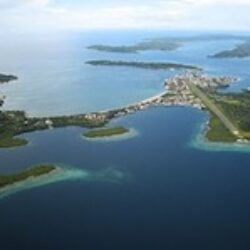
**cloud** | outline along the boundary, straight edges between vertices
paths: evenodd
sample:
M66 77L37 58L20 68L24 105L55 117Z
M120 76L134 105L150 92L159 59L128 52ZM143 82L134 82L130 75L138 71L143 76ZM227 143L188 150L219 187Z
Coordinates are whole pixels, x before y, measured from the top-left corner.
M249 0L236 0L238 1L232 0L184 0L182 1L184 2L197 5L219 5L217 4L222 5L220 4L227 5L249 5L250 7L250 3ZM179 0L181 1L183 0L181 0Z
M20 0L22 1L18 1L24 4L33 4L43 6L49 5L48 4L52 1L48 0Z
M1 10L0 23L2 22L7 29L16 30L34 29L38 30L43 29L79 29L116 28L165 29L233 29L243 30L248 29L250 22L250 18L248 13L250 9L250 0L156 0L129 0L125 1L117 0L101 0L83 1L77 0L73 1L55 0L1 0L0 5Z
M48 0L8 0L10 1L5 0L1 0L0 4L0 8L3 10L4 9L16 9L22 7L28 7L32 6L43 7L47 6L52 1Z

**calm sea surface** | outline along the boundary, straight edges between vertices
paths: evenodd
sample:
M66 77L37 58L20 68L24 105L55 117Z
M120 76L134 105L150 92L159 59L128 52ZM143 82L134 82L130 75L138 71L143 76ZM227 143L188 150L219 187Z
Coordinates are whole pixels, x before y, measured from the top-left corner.
M197 128L207 120L207 114L190 108L170 108L158 107L114 120L112 124L124 125L136 131L135 136L127 139L112 141L89 141L82 138L83 128L74 127L30 133L22 136L30 140L29 146L13 149L0 149L0 170L2 174L21 170L33 164L46 163L55 163L70 171L63 181L51 180L51 183L34 188L20 187L19 191L0 199L0 230L1 250L65 250L96 250L105 249L125 250L130 249L153 250L250 250L250 154L245 152L221 151L208 151L191 147L190 143L196 136ZM145 38L184 34L135 32L91 32L81 34L69 34L31 38L22 36L1 42L0 53L0 72L17 74L21 80L1 87L0 93L7 95L5 109L24 109L31 115L39 116L89 112L125 105L158 93L162 90L162 84L164 79L179 72L156 71L128 68L91 67L84 64L87 59L115 59L153 61L167 61L193 64L203 67L206 73L239 76L242 80L227 91L237 91L250 86L250 59L235 59L219 60L207 58L207 55L231 47L240 41L198 41L188 43L175 52L146 52L133 55L115 54L85 50L85 46L97 43L112 44L132 44Z
M100 52L86 49L86 46L93 44L134 44L150 37L183 36L183 34L179 34L163 32L150 34L145 32L91 32L87 33L27 36L18 36L3 38L0 44L0 66L1 72L16 74L19 78L18 82L1 87L0 92L7 96L5 109L23 109L31 116L55 115L81 113L109 109L126 105L162 92L163 79L180 72L172 72L164 70L148 70L122 67L95 67L85 64L86 61L96 59L152 61L166 61L198 65L204 68L204 72L215 74L229 74L243 77L241 84L231 88L235 90L239 88L246 87L250 77L249 65L250 59L238 60L221 60L211 59L206 56L231 47L240 42L236 40L226 41L189 42L176 51L168 52L161 52L151 51L135 54L121 54Z

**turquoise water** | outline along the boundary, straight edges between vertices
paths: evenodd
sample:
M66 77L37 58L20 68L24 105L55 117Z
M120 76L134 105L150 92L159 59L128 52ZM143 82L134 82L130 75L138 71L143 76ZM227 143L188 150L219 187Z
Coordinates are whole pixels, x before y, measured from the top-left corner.
M60 182L66 180L86 179L90 178L89 174L85 171L77 169L74 169L58 167L59 168L49 174L45 175L35 178L28 178L27 180L16 183L14 185L10 185L5 187L0 190L0 199L5 198L11 195L18 193L18 192L42 186L52 184L50 183Z
M24 109L29 115L36 116L69 114L82 113L110 109L116 107L120 107L149 97L157 93L161 92L164 79L171 74L163 71L148 71L129 68L97 68L89 65L85 65L85 61L104 58L110 59L115 58L134 60L138 60L143 59L141 55L129 55L129 56L100 53L86 49L85 47L93 43L104 41L100 36L92 34L69 35L63 35L45 38L41 40L36 40L30 45L30 41L20 39L20 45L17 46L15 41L8 42L8 50L5 43L0 49L1 58L0 61L0 67L3 72L12 72L19 76L20 80L18 82L5 86L0 90L7 96L5 109ZM115 38L115 35L108 37L111 44ZM15 52L9 53L10 48Z
M248 142L240 142L230 143L216 142L212 142L206 139L205 135L207 128L206 126L209 118L207 117L197 124L197 128L192 139L189 144L192 147L200 150L204 150L214 152L224 152L222 151L229 152L250 153L250 143Z
M152 36L157 37L180 35L166 32L153 33L139 32L105 32L91 32L87 33L73 34L41 35L36 37L24 36L1 39L0 46L0 70L4 72L16 74L19 78L17 82L1 87L1 93L7 96L4 108L9 110L18 109L24 110L31 116L41 116L82 113L109 109L126 105L162 92L163 80L179 72L171 72L164 70L150 70L114 67L94 67L90 65L85 65L85 61L96 59L105 59L173 62L191 64L203 67L205 72L215 74L237 75L242 78L240 84L231 86L231 90L236 90L247 87L250 76L249 69L249 59L241 60L218 60L209 58L206 56L221 50L233 47L239 40L211 41L199 41L187 43L177 51L165 52L148 51L136 54L120 54L101 52L85 49L89 45L98 43L109 44L132 44Z
M0 231L1 249L6 250L45 250L62 250L137 249L147 250L177 249L249 250L250 172L249 166L250 156L248 150L221 144L212 145L204 142L200 131L208 117L204 112L189 108L154 107L147 110L111 121L111 125L123 125L132 129L131 135L113 140L87 140L81 135L87 130L77 127L72 127L28 133L21 136L31 141L28 146L12 149L0 149L0 169L3 174L19 171L34 164L45 163L53 163L62 167L62 172L17 184L0 193L0 210L1 218ZM204 67L205 73L240 76L242 81L230 87L227 91L239 91L250 84L249 59L240 59L219 60L207 58L207 55L232 46L239 41L199 41L188 43L177 51L171 52L156 52L150 51L133 55L103 53L85 50L86 46L94 43L117 44L124 44L137 42L145 38L170 35L184 36L182 34L163 32L91 32L79 34L64 34L51 36L23 37L2 40L0 63L1 72L17 74L20 80L1 87L0 92L7 95L5 109L24 109L31 115L40 115L79 113L100 110L115 107L137 101L161 91L163 79L179 72L155 71L127 68L91 67L83 64L86 59L118 59L152 61L171 61L198 65Z

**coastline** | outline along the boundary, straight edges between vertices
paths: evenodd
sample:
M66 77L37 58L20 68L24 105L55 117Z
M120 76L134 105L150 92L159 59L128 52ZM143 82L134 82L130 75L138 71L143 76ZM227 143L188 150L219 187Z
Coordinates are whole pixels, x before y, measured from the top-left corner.
M49 173L48 174L44 174L39 176L26 178L25 180L19 181L1 188L0 189L0 200L15 193L37 187L43 186L57 182L66 181L64 180L83 178L88 177L88 173L83 171L84 170L72 169L67 169L63 167L56 166L56 168Z
M24 146L22 145L15 145L15 136L29 132L71 126L79 126L85 128L102 128L115 118L126 116L153 106L166 106L170 107L175 106L188 106L202 110L207 110L211 111L202 98L196 92L200 89L204 90L204 92L211 90L217 91L219 89L225 87L234 82L239 78L227 76L209 76L192 71L189 71L184 74L178 75L168 79L166 79L163 85L164 89L160 93L133 104L121 108L85 114L74 115L68 116L48 117L39 118L35 117L27 117L25 113L20 111L10 111L0 112L3 123L7 120L3 127L4 130L1 138L0 136L0 147L5 148L15 146ZM105 136L102 138L85 138L86 140L93 141L109 141L127 139L136 136L137 132L133 131L127 135ZM220 112L220 116L218 116L224 123L229 121ZM239 134L237 129L235 127L232 129L234 134ZM194 92L193 87L198 90ZM8 142L5 147L4 142ZM224 120L219 117L223 116ZM219 112L215 112L215 116ZM242 139L239 135L238 138Z
M107 182L116 183L123 179L126 174L115 168L111 167L106 167L101 170L97 171L91 171L78 168L72 166L68 166L59 164L55 164L56 169L47 174L42 175L35 177L30 177L22 181L17 182L7 186L0 188L0 200L8 197L19 192L48 185L51 184L66 181L76 180L89 181L103 181Z
M163 91L155 95L138 102L119 109L103 111L87 114L82 114L75 116L60 117L40 118L27 118L24 113L20 112L13 113L18 117L23 119L21 124L30 123L30 127L21 127L17 135L38 130L49 129L68 126L72 124L80 126L93 128L98 127L102 128L112 120L121 117L140 111L153 106L166 106L171 107L176 106L191 107L201 110L209 110L201 101L201 99L193 95L188 83L193 80L198 81L198 85L208 83L216 89L226 84L230 84L236 78L224 77L207 77L199 75L186 74L186 75L177 76L171 79L166 80ZM106 172L101 173L90 173L81 169L63 168L56 165L56 169L47 174L43 174L35 177L33 176L6 186L0 189L0 199L20 191L66 180L83 178L94 180L100 178L112 179L113 175L112 168L110 173L106 174ZM223 142L214 142L210 141L206 138L206 134L208 126L207 120L211 118L209 113L208 119L200 124L192 136L189 146L198 150L225 152L233 151L243 153L250 153L250 143L238 142L229 143ZM131 139L139 135L139 131L130 127L127 133L115 135L91 138L82 136L83 139L91 143L96 143L121 141ZM38 127L33 125L38 123ZM14 115L10 111L10 115Z
M206 137L207 126L208 120L206 119L207 120L203 121L196 125L196 128L193 134L191 139L188 144L191 148L194 148L198 150L203 150L213 152L233 152L246 153L250 153L250 143L230 142L232 143L222 142L215 142L209 141Z

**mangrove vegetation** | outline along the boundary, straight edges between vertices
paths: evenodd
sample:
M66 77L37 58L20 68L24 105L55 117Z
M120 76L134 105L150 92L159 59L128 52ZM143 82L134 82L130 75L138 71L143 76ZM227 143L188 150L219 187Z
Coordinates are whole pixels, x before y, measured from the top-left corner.
M31 177L38 177L49 173L56 169L56 167L52 165L38 165L30 168L17 173L10 174L8 175L0 175L0 188L2 188L6 186L15 184L15 183L23 181Z
M95 130L91 130L85 133L84 134L85 137L90 138L108 137L112 136L116 136L124 134L129 132L129 129L128 129L124 127L121 126L117 127L107 128Z

